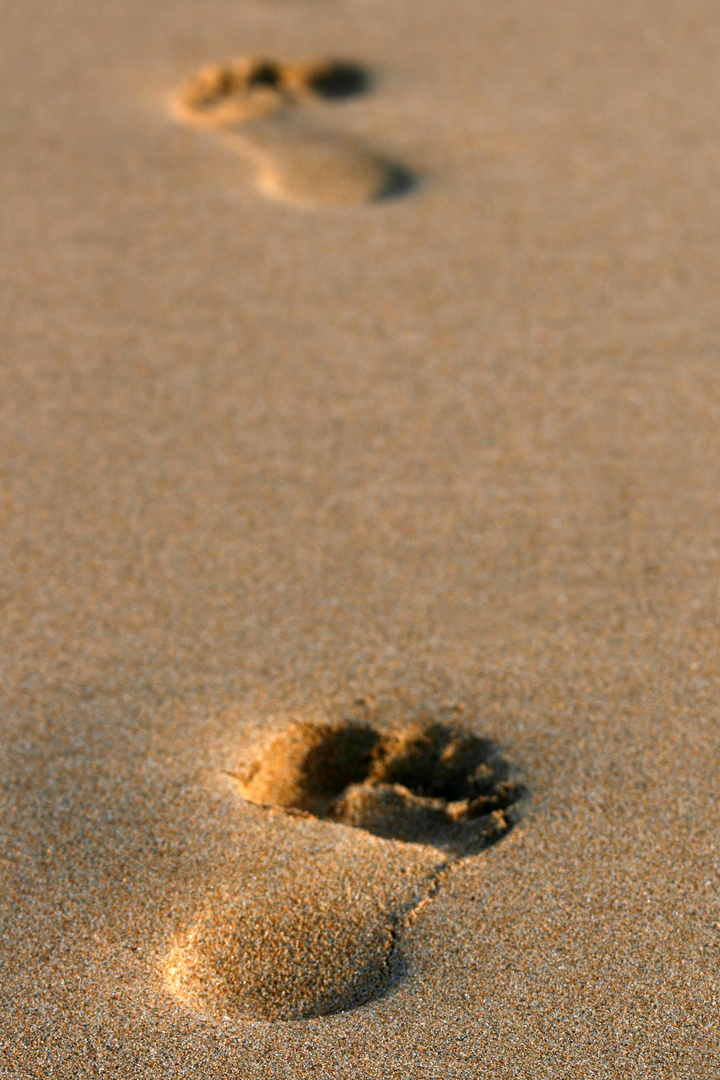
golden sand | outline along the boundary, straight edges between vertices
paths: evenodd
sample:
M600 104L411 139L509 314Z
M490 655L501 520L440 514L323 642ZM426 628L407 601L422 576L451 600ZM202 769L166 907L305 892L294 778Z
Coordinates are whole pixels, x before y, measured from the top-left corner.
M1 1080L154 1077L321 1080L717 1080L720 987L719 746L720 389L718 355L720 78L717 9L707 1L414 2L287 0L92 4L87 0L33 0L7 9L0 41L2 353L0 368ZM208 130L167 108L177 90L223 56L260 59L220 62L197 107L242 110ZM325 736L353 722L371 730L329 784ZM329 89L305 57L341 57L356 80ZM398 161L414 179L379 199ZM463 737L492 751L469 767ZM432 724L452 733L437 753Z

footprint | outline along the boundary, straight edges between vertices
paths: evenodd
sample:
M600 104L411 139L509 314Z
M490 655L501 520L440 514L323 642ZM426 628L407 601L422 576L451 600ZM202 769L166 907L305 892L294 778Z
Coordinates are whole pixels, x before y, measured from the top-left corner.
M400 729L383 734L370 724L348 721L333 725L295 722L282 732L238 780L242 796L253 803L298 812L363 829L379 837L429 845L455 853L487 847L489 835L506 829L503 811L518 797L515 785L500 775L504 771L497 760L492 764L492 744L454 725L428 719L417 720Z
M336 723L293 722L275 737L251 765L234 777L242 797L268 810L280 811L298 818L300 863L273 871L268 882L250 895L232 896L232 889L212 896L192 928L171 947L164 969L168 987L183 1003L215 1018L289 1020L325 1015L361 1005L388 992L403 974L402 937L423 906L433 897L452 868L502 838L512 826L512 808L523 792L508 776L509 769L490 743L452 721L422 717L393 730L382 730L366 720L352 718ZM317 835L310 839L311 822L328 824L327 845L318 852Z
M409 173L347 137L315 126L308 118L305 106L352 96L365 90L367 79L361 68L332 60L290 64L254 57L246 57L208 66L186 81L173 97L173 112L179 121L217 131L228 145L250 158L257 166L257 186L267 195L296 205L337 207L358 205L399 193L410 186Z
M228 893L212 896L189 932L174 945L164 965L168 989L184 1004L214 1019L294 1020L319 1016L353 1008L384 993L390 982L390 962L398 929L396 916L385 897L376 896L374 875L348 873L328 881L334 863L344 863L335 850L324 868L312 853L295 868L294 879L276 868L272 882L264 882L243 898Z

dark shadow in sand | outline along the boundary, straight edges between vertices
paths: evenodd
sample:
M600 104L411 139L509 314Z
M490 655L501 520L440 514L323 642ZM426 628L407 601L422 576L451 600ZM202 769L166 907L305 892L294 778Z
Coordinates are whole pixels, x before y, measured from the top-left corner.
M381 732L369 724L353 721L323 724L292 723L270 743L265 752L239 777L242 795L250 801L276 807L290 813L297 812L362 829L385 839L430 845L462 858L490 846L507 833L512 823L506 813L520 798L524 791L510 777L509 768L491 741L454 725L425 719L391 732Z
M369 73L359 65L343 61L337 61L326 65L315 74L310 75L308 79L308 87L317 95L328 99L337 100L357 96L368 91L371 85L371 79Z

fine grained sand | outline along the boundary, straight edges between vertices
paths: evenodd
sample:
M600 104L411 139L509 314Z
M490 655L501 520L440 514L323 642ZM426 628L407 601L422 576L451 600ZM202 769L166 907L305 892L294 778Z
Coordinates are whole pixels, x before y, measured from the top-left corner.
M3 347L0 367L2 751L0 1077L153 1077L477 1080L716 1078L720 1070L720 805L718 801L720 490L720 66L720 24L710 0L508 0L291 1L27 2L4 11L0 79ZM236 777L272 736L298 723L337 723L363 699L391 730L464 707L462 724L497 748L524 792L515 826L493 846L447 865L441 850L243 801ZM167 96L204 63L241 55L340 56L370 72L368 93L316 106L312 125L407 168L418 183L402 197L341 209L302 209L261 197L252 164L214 136L175 123ZM358 997L355 1009L289 1020L268 1018L268 998L312 1013L343 1005L336 983ZM225 1014L209 985L225 965L246 1015Z

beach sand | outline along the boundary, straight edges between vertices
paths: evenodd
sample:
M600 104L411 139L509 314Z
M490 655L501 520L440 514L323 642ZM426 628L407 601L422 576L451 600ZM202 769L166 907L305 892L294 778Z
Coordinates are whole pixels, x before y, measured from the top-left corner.
M506 0L264 0L155 3L28 0L4 12L0 70L1 353L0 372L1 1077L400 1080L702 1080L720 1075L720 648L720 107L720 21L709 0ZM275 757L293 732L341 730L360 722L373 730L365 749L405 746L432 722L482 741L513 797L479 844L407 825L409 812L465 822L477 791L463 750L461 795L385 769L390 749L317 794L307 756ZM367 84L346 95L308 94L226 132L179 116L177 93L205 64L266 56L291 64L328 56L358 68Z

